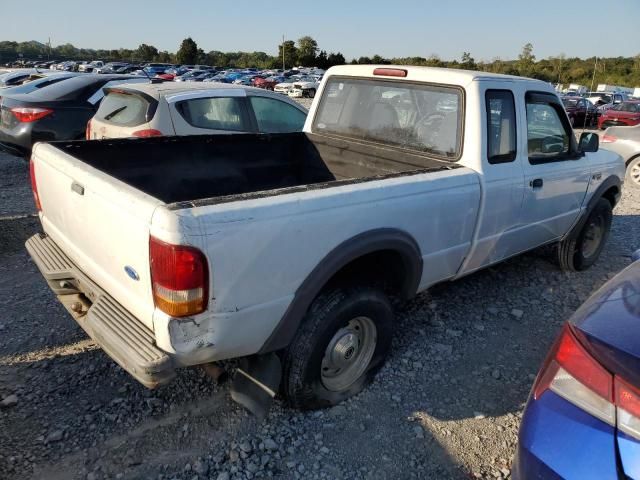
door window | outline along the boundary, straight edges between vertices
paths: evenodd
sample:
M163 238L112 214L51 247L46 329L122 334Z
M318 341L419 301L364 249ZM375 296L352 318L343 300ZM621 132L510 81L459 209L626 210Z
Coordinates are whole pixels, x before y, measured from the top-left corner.
M516 157L516 127L515 104L514 98L512 92L508 90L488 90L485 95L487 116L487 127L488 161L492 164L513 162Z
M573 158L571 152L573 148L572 135L566 114L558 102L551 95L535 94L527 94L526 105L528 151L530 164L543 163Z
M306 114L297 108L285 102L275 99L265 97L251 96L249 99L255 115L258 126L258 130L263 133L284 133L301 131L304 125L306 118Z
M175 105L177 110L187 123L196 128L215 130L240 131L250 131L249 123L246 116L242 103L243 99L239 97L214 97L210 98L199 98L191 99L179 102Z

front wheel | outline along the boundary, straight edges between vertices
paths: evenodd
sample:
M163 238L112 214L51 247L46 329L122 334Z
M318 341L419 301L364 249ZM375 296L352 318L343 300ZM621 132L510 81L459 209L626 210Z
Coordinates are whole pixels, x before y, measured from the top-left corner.
M640 157L637 157L629 162L626 168L626 184L631 186L637 189L640 189Z
M384 363L391 345L393 313L388 298L380 290L369 287L344 288L321 293L313 302L292 342L284 353L283 384L284 395L291 406L304 410L333 406L358 393L371 382L377 372Z
M592 266L598 259L609 235L612 219L612 207L608 200L600 198L594 207L589 213L585 223L584 223L579 231L572 232L562 241L558 245L558 260L562 269L566 271L580 271L585 270Z
M314 98L316 93L315 89L309 89L307 92L308 99L309 98Z

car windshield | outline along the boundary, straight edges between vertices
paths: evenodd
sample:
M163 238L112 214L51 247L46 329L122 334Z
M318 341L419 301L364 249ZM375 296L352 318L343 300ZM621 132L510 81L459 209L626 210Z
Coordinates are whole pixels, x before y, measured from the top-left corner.
M623 102L611 108L612 110L626 112L636 113L640 113L640 103L627 102Z
M462 116L462 90L453 87L349 78L333 78L325 85L326 89L314 120L313 131L393 145L454 160L460 157L461 148Z

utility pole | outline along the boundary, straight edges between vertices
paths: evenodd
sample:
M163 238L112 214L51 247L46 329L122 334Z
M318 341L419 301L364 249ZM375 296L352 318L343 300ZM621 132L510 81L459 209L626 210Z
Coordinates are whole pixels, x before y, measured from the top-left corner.
M285 37L283 34L282 41L282 57L283 71L286 69L285 64Z
M595 62L594 69L592 79L590 91L593 92L593 86L594 84L597 67L597 57L595 58Z

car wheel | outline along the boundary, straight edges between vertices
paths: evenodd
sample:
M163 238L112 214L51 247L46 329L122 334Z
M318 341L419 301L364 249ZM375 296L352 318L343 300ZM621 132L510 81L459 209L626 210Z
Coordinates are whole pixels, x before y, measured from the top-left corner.
M309 89L307 92L308 99L309 98L314 98L315 96L316 90L314 89Z
M358 393L370 383L388 355L391 344L393 313L388 298L380 290L369 287L338 289L320 294L312 304L292 342L284 353L282 386L285 397L291 406L304 410L333 406Z
M626 184L631 186L637 189L640 189L640 156L630 160L626 168Z
M558 244L557 251L559 264L562 269L566 271L580 271L585 270L592 266L597 260L605 244L609 234L612 220L612 207L609 201L601 197L594 207L588 214L586 221L581 226L580 230L570 232L568 236Z

